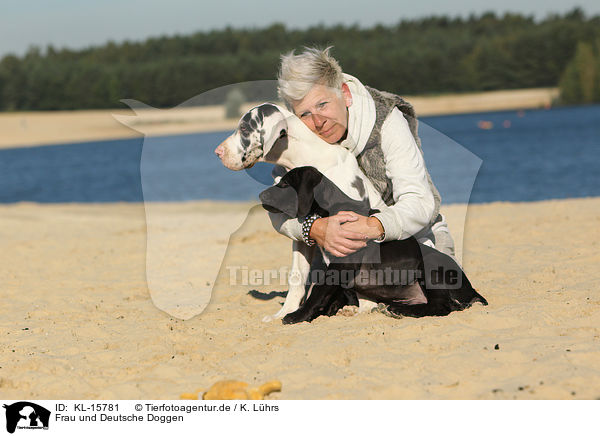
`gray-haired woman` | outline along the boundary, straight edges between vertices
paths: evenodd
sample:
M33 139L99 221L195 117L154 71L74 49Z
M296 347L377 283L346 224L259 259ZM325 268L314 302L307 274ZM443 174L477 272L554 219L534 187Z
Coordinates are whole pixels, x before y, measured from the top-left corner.
M343 73L337 61L329 54L330 48L323 50L307 47L301 54L291 52L282 56L278 80L279 95L293 112L316 134L328 143L343 146L355 155L361 168L382 195L389 209L367 217L351 212L343 212L331 217L312 217L307 239L302 228L303 220L289 219L282 215L270 214L273 224L277 231L295 240L310 243L314 241L336 257L346 256L367 245L365 239L385 241L405 239L413 235L420 241L450 255L454 256L454 243L443 216L439 212L441 198L426 168L417 131L417 123L413 107L400 97L365 86L356 78ZM283 174L283 169L274 170L275 179Z

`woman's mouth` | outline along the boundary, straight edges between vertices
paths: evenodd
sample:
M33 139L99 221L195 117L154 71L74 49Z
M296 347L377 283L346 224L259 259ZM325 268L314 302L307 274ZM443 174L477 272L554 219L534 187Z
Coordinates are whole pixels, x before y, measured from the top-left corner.
M333 125L332 127L330 127L326 130L321 132L321 135L324 136L329 136L331 134L334 127Z

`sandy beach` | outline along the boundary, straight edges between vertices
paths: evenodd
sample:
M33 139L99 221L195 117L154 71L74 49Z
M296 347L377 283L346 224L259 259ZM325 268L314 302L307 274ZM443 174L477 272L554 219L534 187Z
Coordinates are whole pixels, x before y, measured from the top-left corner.
M256 206L230 240L212 237L209 229L202 251L209 255L220 246L226 250L210 302L203 313L185 321L170 316L154 306L146 281L147 225L144 204L22 204L0 205L0 218L3 303L0 310L0 394L1 398L56 399L177 399L181 393L207 387L221 379L239 379L256 385L272 379L281 380L284 389L268 398L279 399L588 399L600 398L600 278L598 244L600 237L600 197L530 203L497 203L469 206L464 233L460 227L463 205L444 206L469 278L490 303L443 317L395 320L378 313L319 318L312 323L284 326L279 322L263 323L260 318L277 310L286 287L276 283L257 286L231 281L231 269L242 266L254 271L286 267L290 259L290 241L273 231L264 210ZM188 222L190 217L202 220L222 220L228 226L247 214L249 204L199 202L195 203L154 205L162 214ZM186 250L189 243L186 231L170 232L164 228L164 237L174 250ZM200 264L189 281L210 279Z
M0 113L0 148L9 148L91 141L141 137L142 134L154 136L228 130L236 128L237 119L225 119L225 109L221 106L203 106L158 110L140 109L137 118L130 109L112 110L86 110L76 111ZM414 105L418 116L473 112L528 109L532 108L549 107L559 94L557 88L541 88L478 93L444 95L428 97L414 96L404 97ZM258 103L244 104L241 108L245 111Z

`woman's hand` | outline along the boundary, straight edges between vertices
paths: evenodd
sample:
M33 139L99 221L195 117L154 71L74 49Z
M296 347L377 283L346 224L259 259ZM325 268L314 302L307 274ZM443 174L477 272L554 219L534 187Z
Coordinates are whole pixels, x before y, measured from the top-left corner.
M367 239L376 239L384 232L380 222L375 218L362 216L350 211L343 211L331 217L317 219L313 224L309 236L317 242L323 248L336 257L344 257L357 251L366 246ZM375 220L375 223L368 220Z
M342 225L343 229L363 234L370 240L377 239L383 235L384 231L383 227L381 223L377 218L373 217L368 217L357 214L353 212L346 212L358 218L356 220L347 222Z
M310 238L315 240L317 244L336 257L344 257L366 246L366 235L360 233L347 230L342 228L342 224L358 220L358 215L351 212L340 212L336 215L315 220L312 226L309 234Z

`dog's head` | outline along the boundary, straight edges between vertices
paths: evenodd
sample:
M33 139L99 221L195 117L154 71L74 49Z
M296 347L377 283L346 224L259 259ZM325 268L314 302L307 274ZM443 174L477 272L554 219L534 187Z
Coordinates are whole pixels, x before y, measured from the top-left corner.
M215 150L223 165L232 170L240 170L252 167L258 160L263 160L276 142L287 135L287 124L285 116L279 108L272 104L266 103L255 107L242 116L234 133L219 145Z

